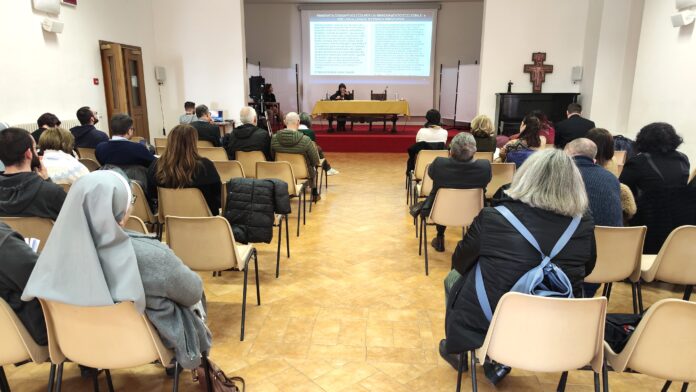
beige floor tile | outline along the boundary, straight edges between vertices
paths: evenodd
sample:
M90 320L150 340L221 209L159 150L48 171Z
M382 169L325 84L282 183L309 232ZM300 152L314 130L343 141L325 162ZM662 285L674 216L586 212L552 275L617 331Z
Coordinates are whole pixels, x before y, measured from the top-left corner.
M335 369L316 379L315 382L328 392L335 391L340 391L346 387L344 386L356 384L377 372L377 369L367 363L361 362L351 362L339 368Z

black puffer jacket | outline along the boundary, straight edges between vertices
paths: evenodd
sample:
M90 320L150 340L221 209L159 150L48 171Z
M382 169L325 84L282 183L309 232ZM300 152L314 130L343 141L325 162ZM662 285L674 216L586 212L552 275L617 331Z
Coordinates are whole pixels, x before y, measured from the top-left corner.
M447 305L445 326L448 353L457 353L480 347L484 341L489 324L480 307L475 290L475 266L477 261L480 263L484 282L491 308L495 309L500 298L511 289L523 275L541 262L541 256L495 208L484 208L474 220L465 237L458 245L452 258L453 266L463 277L456 282L450 292ZM581 285L583 280L594 268L596 257L596 250L594 236L594 223L589 213L587 213L569 242L553 261L558 266L565 272L573 285L575 297L582 297ZM572 219L549 211L539 209L508 198L500 203L508 208L528 229L537 240L542 250L548 254Z
M287 183L274 179L263 180L242 178L236 178L229 181L227 188L227 204L223 216L230 222L236 241L243 243L256 243L261 242L270 243L273 237L273 226L275 214L287 214L291 212Z
M227 152L229 159L236 159L236 151L243 151L248 152L251 151L262 151L267 160L272 160L270 149L271 138L267 130L258 127L252 124L243 124L224 136L223 141L223 146Z

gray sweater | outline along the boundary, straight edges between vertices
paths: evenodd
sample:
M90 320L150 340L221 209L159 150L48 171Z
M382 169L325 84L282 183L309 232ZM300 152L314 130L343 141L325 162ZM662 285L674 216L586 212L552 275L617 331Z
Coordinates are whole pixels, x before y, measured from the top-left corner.
M203 299L203 288L201 278L186 266L168 247L152 237L128 231L134 247L146 297L146 315L158 332L164 344L175 351L177 359L181 366L188 369L196 368L200 363L200 355L202 351L209 352L212 342L211 333L203 321L190 308Z

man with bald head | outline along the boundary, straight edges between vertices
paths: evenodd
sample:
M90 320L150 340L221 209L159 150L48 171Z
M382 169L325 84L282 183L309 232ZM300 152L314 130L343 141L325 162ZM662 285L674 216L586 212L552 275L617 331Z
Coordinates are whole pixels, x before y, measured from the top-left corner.
M316 147L309 137L299 131L300 121L300 116L294 112L288 112L285 117L286 129L279 131L272 137L271 144L271 149L273 154L279 152L288 153L303 154L307 163L307 167L310 178L310 183L313 198L318 196L316 185L316 167L320 165L320 158Z
M564 151L574 158L576 164L583 178L589 200L590 208L596 225L601 226L623 226L623 222L622 213L619 182L615 175L595 163L595 157L597 153L597 147L594 142L586 138L578 138L566 144Z
M236 128L230 133L226 135L223 140L223 147L226 149L228 157L232 160L236 159L236 151L242 151L246 152L253 151L262 151L267 160L271 160L270 146L271 138L268 131L257 126L257 118L256 109L245 105L240 111L240 120L242 125Z

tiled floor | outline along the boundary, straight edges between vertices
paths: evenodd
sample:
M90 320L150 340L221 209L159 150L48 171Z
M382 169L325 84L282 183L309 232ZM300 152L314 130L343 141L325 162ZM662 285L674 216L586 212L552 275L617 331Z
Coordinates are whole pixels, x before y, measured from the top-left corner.
M405 154L331 154L327 157L342 174L329 178L329 189L310 215L298 239L291 233L291 259L281 258L281 277L275 280L275 243L259 245L260 256L262 307L255 306L254 289L250 289L245 342L239 342L239 329L242 273L226 272L220 277L203 276L209 303L210 327L214 335L213 360L229 374L245 377L250 392L265 391L454 391L457 373L437 355L437 344L443 336L444 308L443 279L450 267L450 256L460 232L452 230L447 237L445 253L431 252L430 277L424 275L423 259L417 255L418 242L405 202L404 186ZM137 368L112 371L116 389L123 391L171 391L171 382L160 367L150 365ZM514 370L496 389L504 391L554 391L560 374L541 374ZM18 368L6 367L9 381L14 391L42 391L46 386L49 366L28 364ZM654 391L661 389L661 380L635 374L621 375L610 373L610 384L614 391ZM631 312L630 289L626 284L615 284L610 305L611 312ZM80 379L76 365L66 365L63 390L91 390L91 381ZM570 374L567 391L592 391L592 372L575 371ZM680 297L680 293L648 287L643 291L647 305L663 297ZM185 372L180 390L194 390L189 373ZM480 377L480 391L494 390L484 378ZM464 390L471 390L468 376L463 380ZM102 389L107 386L102 375Z

